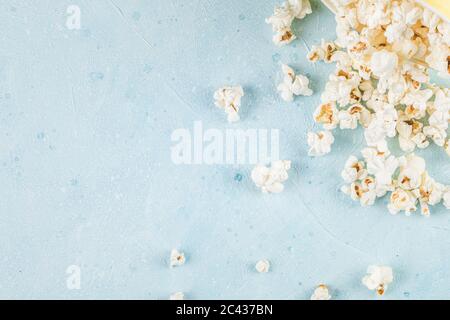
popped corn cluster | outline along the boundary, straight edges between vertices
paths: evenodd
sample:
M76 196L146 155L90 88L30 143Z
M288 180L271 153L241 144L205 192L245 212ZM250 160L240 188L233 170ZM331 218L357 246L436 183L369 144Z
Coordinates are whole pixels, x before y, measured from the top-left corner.
M282 71L284 76L283 78L283 82L278 85L277 89L280 93L282 99L288 102L292 102L294 98L294 95L297 96L301 95L306 96L310 96L314 93L309 87L309 79L305 76L300 74L296 75L293 69L287 65L283 64L282 67Z
M270 268L270 262L268 260L264 259L265 260L261 260L256 263L255 268L256 269L258 273L265 273L269 272Z
M176 249L172 249L170 256L170 267L174 267L184 265L186 260L185 257L184 253L179 251Z
M387 289L389 284L394 280L392 268L388 266L379 266L373 265L368 267L367 271L367 275L362 279L362 283L370 290L376 290L377 294L381 296L384 294Z
M291 166L291 161L282 160L272 162L270 168L263 165L258 165L253 169L251 173L251 177L257 187L259 187L263 193L281 193L284 189L284 185L281 183L288 179L288 171Z
M330 294L327 286L323 284L320 284L315 290L312 295L310 299L313 300L329 300L331 299L331 295Z
M215 104L218 107L222 109L226 112L227 116L229 122L235 122L240 120L239 111L241 103L241 99L244 95L243 87L239 86L233 87L227 86L217 90L214 94Z
M266 19L266 23L271 24L272 28L275 33L273 41L276 45L280 46L288 44L297 38L296 37L291 28L294 19L302 19L308 14L312 13L311 6L309 0L287 0L280 6L276 6L274 10L274 14L270 17Z
M448 207L449 187L438 183L429 176L425 169L425 161L413 154L414 150L427 148L431 143L443 148L450 156L450 144L448 136L450 117L450 90L430 84L427 66L435 69L444 77L450 77L450 24L443 21L431 11L418 5L413 0L332 0L336 8L337 38L333 43L322 40L321 45L313 46L307 58L313 62L336 63L336 71L331 75L321 96L322 102L314 112L314 120L323 127L324 131L308 134L309 155L322 156L330 152L334 141L332 130L352 130L362 126L367 147L362 151L364 162L353 156L346 163L342 176L349 185L342 190L363 205L373 205L376 199L391 191L389 211L394 214L403 211L409 214L417 209L419 202L423 216L430 215L429 206L442 202ZM388 146L388 138L397 138L404 156L397 158L391 155Z

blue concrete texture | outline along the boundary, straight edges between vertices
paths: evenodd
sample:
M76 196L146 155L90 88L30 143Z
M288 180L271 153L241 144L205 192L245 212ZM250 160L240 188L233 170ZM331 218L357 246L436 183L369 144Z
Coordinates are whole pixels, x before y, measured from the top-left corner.
M450 214L443 206L434 207L431 218L388 214L387 199L379 200L374 207L363 208L339 191L342 184L340 172L350 153L358 156L365 143L361 130L337 132L332 154L314 159L307 156L306 134L316 128L312 116L333 65L307 62L307 50L322 39L335 39L334 16L318 1L312 0L313 13L293 26L299 39L280 49L272 43L272 29L265 21L279 0L204 0L188 1L86 0L35 1L3 0L0 4L0 173L0 298L125 299L167 299L172 292L183 291L188 299L308 299L317 284L328 283L333 299L378 299L360 282L370 264L381 264L393 267L395 278L383 299L450 299ZM192 129L194 121L202 121L205 128L246 128L280 129L280 157L294 161L283 194L263 195L250 180L251 165L175 165L171 159L171 133L178 128ZM292 103L282 102L276 91L283 61L310 78L314 96L299 97ZM214 106L213 91L226 84L242 84L246 93L242 101L240 122L228 125L225 113ZM443 183L450 184L450 160L442 150L433 146L418 153L427 160L429 172ZM71 30L66 27L67 7L77 5L81 14L81 30ZM169 269L167 260L173 247L185 252L187 260L185 266ZM67 268L72 265L79 266L81 274L80 289L67 288ZM258 274L253 267L259 259L269 259L272 265L269 274Z

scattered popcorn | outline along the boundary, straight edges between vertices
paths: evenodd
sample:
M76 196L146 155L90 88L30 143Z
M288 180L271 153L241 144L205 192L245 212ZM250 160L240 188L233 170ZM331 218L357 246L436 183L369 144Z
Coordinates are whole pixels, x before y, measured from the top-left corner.
M271 24L272 28L275 33L273 38L273 42L278 46L282 46L288 44L297 38L291 29L294 19L302 19L308 14L312 13L311 6L309 0L288 0L280 6L276 6L274 10L274 14L270 17L266 19L266 23Z
M264 259L265 260L261 260L256 263L255 268L259 273L265 273L269 272L270 267L270 263L269 261Z
M182 292L177 292L170 295L169 300L184 300L185 298L184 293Z
M345 110L340 110L338 116L340 129L344 130L345 129L349 129L353 130L357 128L359 123L366 129L370 124L372 119L371 113L363 106L359 104L354 105Z
M384 151L374 148L366 148L362 150L362 154L367 164L368 173L374 175L378 183L384 185L390 185L392 182L392 177L399 165L399 161L394 156L390 155L389 150Z
M385 50L374 52L371 58L370 62L370 66L372 71L374 75L380 78L386 78L392 75L396 71L398 64L398 57L396 53Z
M332 130L336 128L339 122L339 112L337 108L336 107L335 103L331 102L330 103L326 103L322 104L318 107L317 108L314 113L314 118L316 122L322 124L324 129L328 130Z
M315 289L315 290L312 296L311 295L311 300L330 300L331 298L331 294L330 296L328 288L326 285L322 284Z
M308 137L307 141L310 148L308 154L313 157L322 156L331 152L331 146L334 142L334 137L330 131L321 131L317 133L311 132L308 133Z
M299 96L297 95L310 96L314 93L309 87L309 80L306 76L300 75L296 75L293 69L283 63L282 67L283 75L284 73L283 81L277 88L283 100L290 102L292 102L294 98L294 95Z
M367 170L363 167L365 166L364 162L360 161L355 157L354 156L350 156L345 165L345 167L341 174L341 175L345 182L350 183L352 183L357 180L360 180L364 179L367 175Z
M180 252L176 249L172 249L170 257L170 267L180 266L184 264L185 262L185 256L183 252Z
M224 109L228 116L228 122L234 122L239 121L240 118L238 113L241 103L241 99L244 95L244 91L243 91L242 87L238 86L239 87L225 87L221 88L214 93L215 105L220 108Z
M284 189L284 185L281 183L288 179L288 175L287 171L291 168L291 161L280 160L272 162L271 167L269 168L263 165L257 165L252 171L251 176L253 180L257 187L261 188L263 193L281 193Z
M311 6L309 0L287 0L287 2L290 6L292 12L295 18L299 19L303 19L307 14L311 14L312 12Z
M393 282L393 273L391 268L387 266L369 266L367 270L367 275L362 279L362 283L370 290L375 290L379 296L383 295L387 289L389 284Z
M410 215L412 212L417 210L416 204L417 200L412 192L402 189L398 188L393 192L392 192L388 206L389 211L393 214L396 214L401 211L404 211L406 215Z

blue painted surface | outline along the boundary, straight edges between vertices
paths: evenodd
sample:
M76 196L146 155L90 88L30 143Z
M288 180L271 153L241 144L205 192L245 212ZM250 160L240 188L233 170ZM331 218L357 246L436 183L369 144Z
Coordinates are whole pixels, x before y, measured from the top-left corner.
M304 59L308 48L322 38L334 39L334 19L316 0L313 14L294 25L301 38L288 47L278 48L271 43L272 29L263 22L278 1L205 1L130 1L126 0L20 1L4 0L0 4L0 171L0 298L122 298L165 299L174 291L184 291L190 299L255 298L308 299L316 285L323 282L329 284L334 297L340 299L371 299L375 296L360 284L368 264L388 264L394 268L395 280L386 295L386 299L450 298L450 216L443 207L435 207L431 218L390 216L384 199L372 208L363 209L338 191L342 182L339 175L347 156L358 153L364 143L361 131L337 133L334 150L329 156L313 160L307 156L306 132L314 127L312 115L332 66L323 64L312 65ZM175 166L170 159L171 133L176 128L191 128L197 119L210 128L280 128L281 158L294 160L284 194L262 196L250 179L251 166ZM299 98L293 104L283 103L275 92L282 61L310 76L315 95ZM215 89L227 83L243 85L246 92L238 124L229 125L223 112L213 106L212 95ZM442 151L433 147L419 153L427 159L430 172L444 183L450 183L450 162ZM81 30L68 30L65 25L67 7L72 4L81 7ZM81 290L68 290L66 286L66 267L77 264L81 269ZM167 268L167 258L172 247L178 247L187 254L187 265L173 269ZM264 257L273 263L269 274L257 274L253 269L256 261Z

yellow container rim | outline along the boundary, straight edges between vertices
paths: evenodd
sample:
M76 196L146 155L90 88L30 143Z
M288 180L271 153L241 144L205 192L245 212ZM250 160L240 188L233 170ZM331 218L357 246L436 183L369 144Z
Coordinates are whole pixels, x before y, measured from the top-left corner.
M415 0L423 6L431 10L443 18L445 21L450 22L450 0Z

